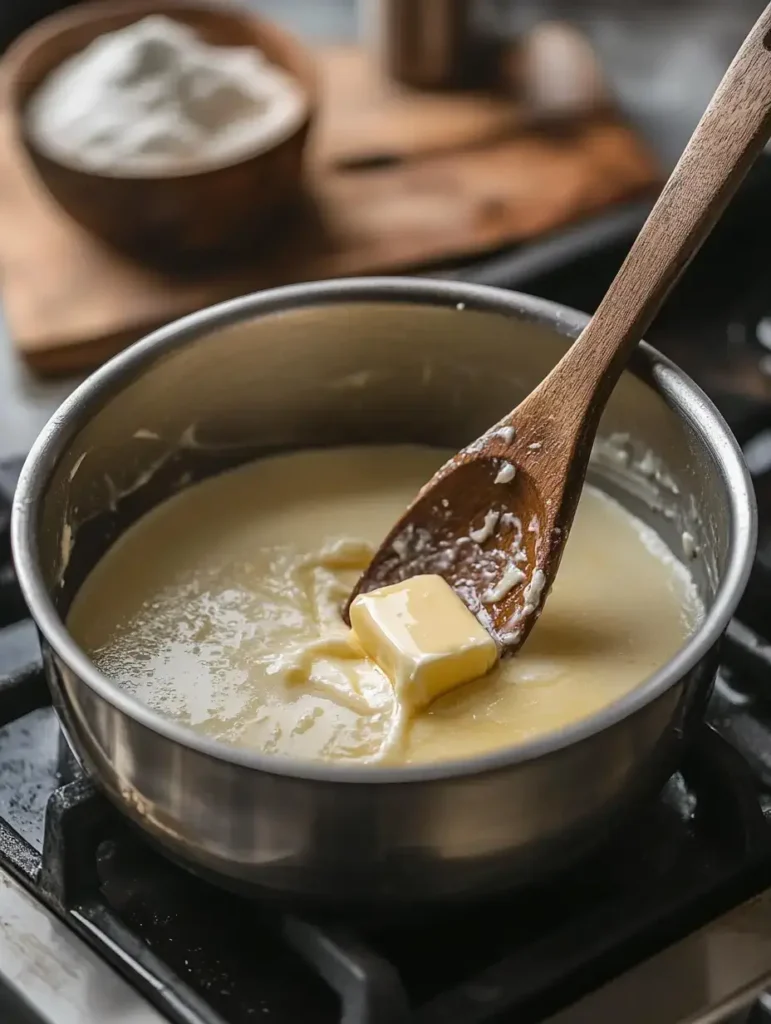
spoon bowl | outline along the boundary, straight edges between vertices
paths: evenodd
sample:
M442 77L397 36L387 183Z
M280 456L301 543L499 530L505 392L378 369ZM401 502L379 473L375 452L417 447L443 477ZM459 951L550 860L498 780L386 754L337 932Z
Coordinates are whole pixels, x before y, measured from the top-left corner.
M477 442L460 452L437 473L391 531L351 597L422 574L442 575L474 614L505 645L523 641L537 616L527 612L537 595L538 581L526 567L540 564L543 534L550 521L549 510L542 505L537 484L525 467L512 471L516 461L521 463L517 444L503 427L498 434L494 429L484 447Z

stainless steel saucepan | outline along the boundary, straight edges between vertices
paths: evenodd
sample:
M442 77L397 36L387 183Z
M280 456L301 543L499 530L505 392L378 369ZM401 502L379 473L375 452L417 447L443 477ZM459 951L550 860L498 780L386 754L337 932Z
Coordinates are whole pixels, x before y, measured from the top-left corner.
M335 903L400 904L474 896L530 882L569 863L591 848L672 770L687 735L701 717L716 669L717 646L745 585L754 552L756 528L753 494L740 452L718 413L696 386L664 357L643 344L613 397L602 424L591 474L687 558L708 609L703 625L678 655L634 691L594 716L546 737L460 762L392 768L301 762L234 748L201 736L147 708L101 675L67 632L65 616L80 583L121 531L159 501L196 479L268 452L314 445L418 442L458 448L496 420L539 381L585 322L585 316L539 299L478 286L402 279L368 279L288 287L247 297L197 313L159 331L108 363L75 392L43 431L22 471L13 513L13 549L22 589L40 631L48 679L64 730L83 766L117 806L175 858L219 880L251 891Z

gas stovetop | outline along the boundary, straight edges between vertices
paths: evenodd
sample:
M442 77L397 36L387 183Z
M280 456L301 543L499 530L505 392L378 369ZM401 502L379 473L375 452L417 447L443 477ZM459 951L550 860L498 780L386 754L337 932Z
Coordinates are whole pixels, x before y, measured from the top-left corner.
M710 391L740 436L754 472L760 507L761 546L747 595L726 640L723 663L705 724L680 772L624 833L578 869L537 891L489 904L388 924L288 916L218 890L166 861L125 824L83 776L62 741L45 687L36 636L18 590L10 560L7 513L20 463L0 463L0 1020L59 1024L109 1024L148 1021L182 1024L247 1024L254 1021L362 1024L478 1024L506 1020L522 1024L550 1019L568 1024L626 1019L624 1024L722 1020L740 1005L746 1008L730 1020L771 1020L756 994L771 983L771 614L771 337L771 292L764 248L771 228L771 171L764 167L745 190L729 221L706 248L650 337L676 358ZM589 233L590 252L575 252L534 277L517 257L518 285L590 310L601 295L628 242L623 236L596 249ZM486 272L499 283L506 280L505 260Z

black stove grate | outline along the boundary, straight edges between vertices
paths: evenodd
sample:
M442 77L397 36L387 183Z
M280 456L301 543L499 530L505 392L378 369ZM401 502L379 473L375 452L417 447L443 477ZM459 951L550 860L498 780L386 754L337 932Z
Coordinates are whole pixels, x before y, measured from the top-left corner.
M12 870L142 989L173 1021L188 1024L242 1024L261 1012L276 1020L389 1024L401 1021L493 1022L515 1011L518 1022L536 1021L762 889L771 882L771 828L762 811L753 777L742 758L716 733L705 727L683 768L620 844L612 844L586 868L528 897L410 922L405 926L347 926L334 921L311 921L274 913L222 891L176 867L148 846L82 777L59 785L59 766L46 807L42 849L21 837L5 820L0 825L0 864Z

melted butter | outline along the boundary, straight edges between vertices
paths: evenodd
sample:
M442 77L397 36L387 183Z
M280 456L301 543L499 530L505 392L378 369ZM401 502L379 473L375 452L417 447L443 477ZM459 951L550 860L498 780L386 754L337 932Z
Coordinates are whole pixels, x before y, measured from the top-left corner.
M486 676L446 694L406 724L399 745L388 746L398 711L387 677L352 645L338 611L375 547L418 490L450 453L426 448L392 447L308 451L267 459L211 479L177 495L134 525L94 570L77 596L68 621L72 634L103 672L156 710L220 740L274 754L351 761L381 758L386 763L434 761L467 756L508 746L567 725L611 703L638 685L675 653L699 621L702 612L689 575L653 532L600 492L586 486L553 591L526 645L516 658L505 660Z

